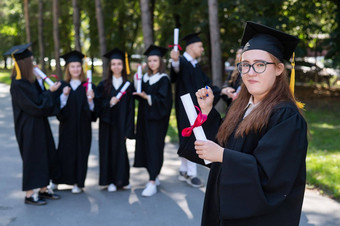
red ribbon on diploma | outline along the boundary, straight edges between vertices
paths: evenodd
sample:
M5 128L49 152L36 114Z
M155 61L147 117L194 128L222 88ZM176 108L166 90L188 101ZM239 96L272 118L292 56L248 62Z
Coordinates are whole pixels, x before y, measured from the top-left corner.
M119 101L126 93L126 91L122 92L120 90L121 95L122 94L120 98L119 97Z
M189 137L192 133L193 129L202 125L207 119L207 115L203 114L202 113L198 107L196 105L195 107L199 112L197 117L193 125L189 127L183 129L181 134L182 134L183 137Z
M52 77L58 80L60 78L56 75L52 74L50 75L45 77L43 80L44 82L47 78L51 78Z
M172 45L168 45L169 48L171 48L175 46L178 46L178 48L181 52L182 51L182 47L178 44L174 44Z
M88 77L87 80L82 86L86 88L86 93L88 89L89 79Z

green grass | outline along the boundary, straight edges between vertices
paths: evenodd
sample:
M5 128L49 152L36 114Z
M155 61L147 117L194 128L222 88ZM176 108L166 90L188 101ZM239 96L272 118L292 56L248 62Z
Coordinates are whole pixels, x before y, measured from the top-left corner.
M11 81L10 74L11 76L11 70L0 69L0 83L4 83L10 85Z
M309 126L310 135L308 152L306 161L307 165L307 182L310 186L318 188L324 193L340 201L340 126L340 113L339 108L334 108L333 110L329 110L319 107L321 108L307 109L305 116Z

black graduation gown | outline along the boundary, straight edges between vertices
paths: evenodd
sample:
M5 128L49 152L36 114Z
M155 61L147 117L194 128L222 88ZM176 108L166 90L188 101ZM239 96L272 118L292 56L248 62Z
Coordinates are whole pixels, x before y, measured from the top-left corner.
M235 138L232 134L225 147L223 158L223 163L211 163L206 192L202 217L202 225L259 225L263 226L270 225L298 225L300 218L305 186L306 170L305 159L308 145L307 136L307 124L293 103L286 102L279 105L272 113L268 126L260 132L253 132L243 138ZM212 135L217 133L220 116L214 108L209 114L207 120L203 126L208 135L208 139L214 140ZM180 148L180 154L198 163L204 163L198 157L193 155L193 137L189 137Z
M155 180L160 173L163 162L163 157L165 141L165 137L167 132L172 104L171 82L167 76L163 76L159 81L151 85L150 85L148 80L146 83L142 82L142 89L146 94L151 95L152 105L150 106L146 100L138 97L139 102L138 111L135 157L134 163L134 167L146 167L148 171L151 180Z
M10 90L12 98L12 104L15 128L15 132L19 147L20 152L23 162L23 167L22 190L27 191L33 189L47 186L51 177L50 159L51 153L55 151L55 147L48 122L46 117L54 115L57 113L58 109L55 101L56 97L55 93L48 91L41 92L37 89L36 84L32 83L25 79L17 80L13 77Z
M65 184L72 185L76 184L80 187L84 187L84 183L86 178L88 158L90 151L92 134L91 131L91 122L96 120L95 112L90 111L85 88L82 84L78 86L76 90L71 89L68 98L67 103L60 111L57 117L60 122L59 129L59 143L57 152L61 175L53 182L57 184ZM62 85L62 89L66 86L71 86L63 80ZM92 90L95 90L94 85Z
M97 100L96 105L100 121L99 122L99 154L100 170L99 185L108 185L112 183L118 187L122 187L129 184L129 169L130 169L128 156L126 146L126 138L134 139L134 99L132 95L133 89L133 84L131 83L127 90L125 95L123 95L118 103L112 107L110 107L110 101L112 97L117 95L123 86L124 82L117 90L111 84L111 93L107 94L104 89L105 82L101 81L96 90L96 96Z
M211 87L213 91L214 95L214 105L218 102L220 95L221 90L217 87L213 86L211 81L203 71L198 63L195 67L188 61L187 61L185 57L180 56L179 60L180 62L180 70L177 74L171 66L171 74L170 72L171 81L176 84L175 89L175 105L177 124L180 144L182 140L181 131L185 128L191 126L187 116L183 105L181 101L180 96L189 93L191 95L194 105L198 106L197 99L195 94L197 90L207 86Z

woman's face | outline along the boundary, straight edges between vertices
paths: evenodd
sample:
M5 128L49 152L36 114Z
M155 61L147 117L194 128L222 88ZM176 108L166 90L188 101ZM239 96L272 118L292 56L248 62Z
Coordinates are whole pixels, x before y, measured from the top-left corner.
M79 79L82 69L82 66L80 62L70 62L69 65L69 72L71 76L72 79Z
M148 66L151 70L153 73L154 74L158 72L160 64L160 57L158 56L149 56L148 59Z
M260 73L256 73L252 67L250 68L249 72L242 74L242 80L247 88L248 92L254 97L254 103L257 103L261 101L271 89L275 81L277 76L281 75L284 69L284 66L281 62L279 65L271 64L267 64L264 72ZM242 62L248 63L248 64L252 65L257 62L263 62L274 63L269 53L265 51L261 50L249 50L242 54Z
M119 59L112 59L110 63L110 67L113 74L113 75L120 76L121 76L123 68L123 61Z

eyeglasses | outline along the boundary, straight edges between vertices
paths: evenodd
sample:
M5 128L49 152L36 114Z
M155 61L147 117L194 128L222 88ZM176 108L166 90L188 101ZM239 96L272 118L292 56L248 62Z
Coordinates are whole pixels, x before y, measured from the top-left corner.
M252 64L250 64L246 62L241 62L237 64L237 68L238 70L241 74L245 74L249 72L251 67L252 67L255 72L258 73L263 73L266 69L267 64L276 64L272 62L260 61L259 61Z

